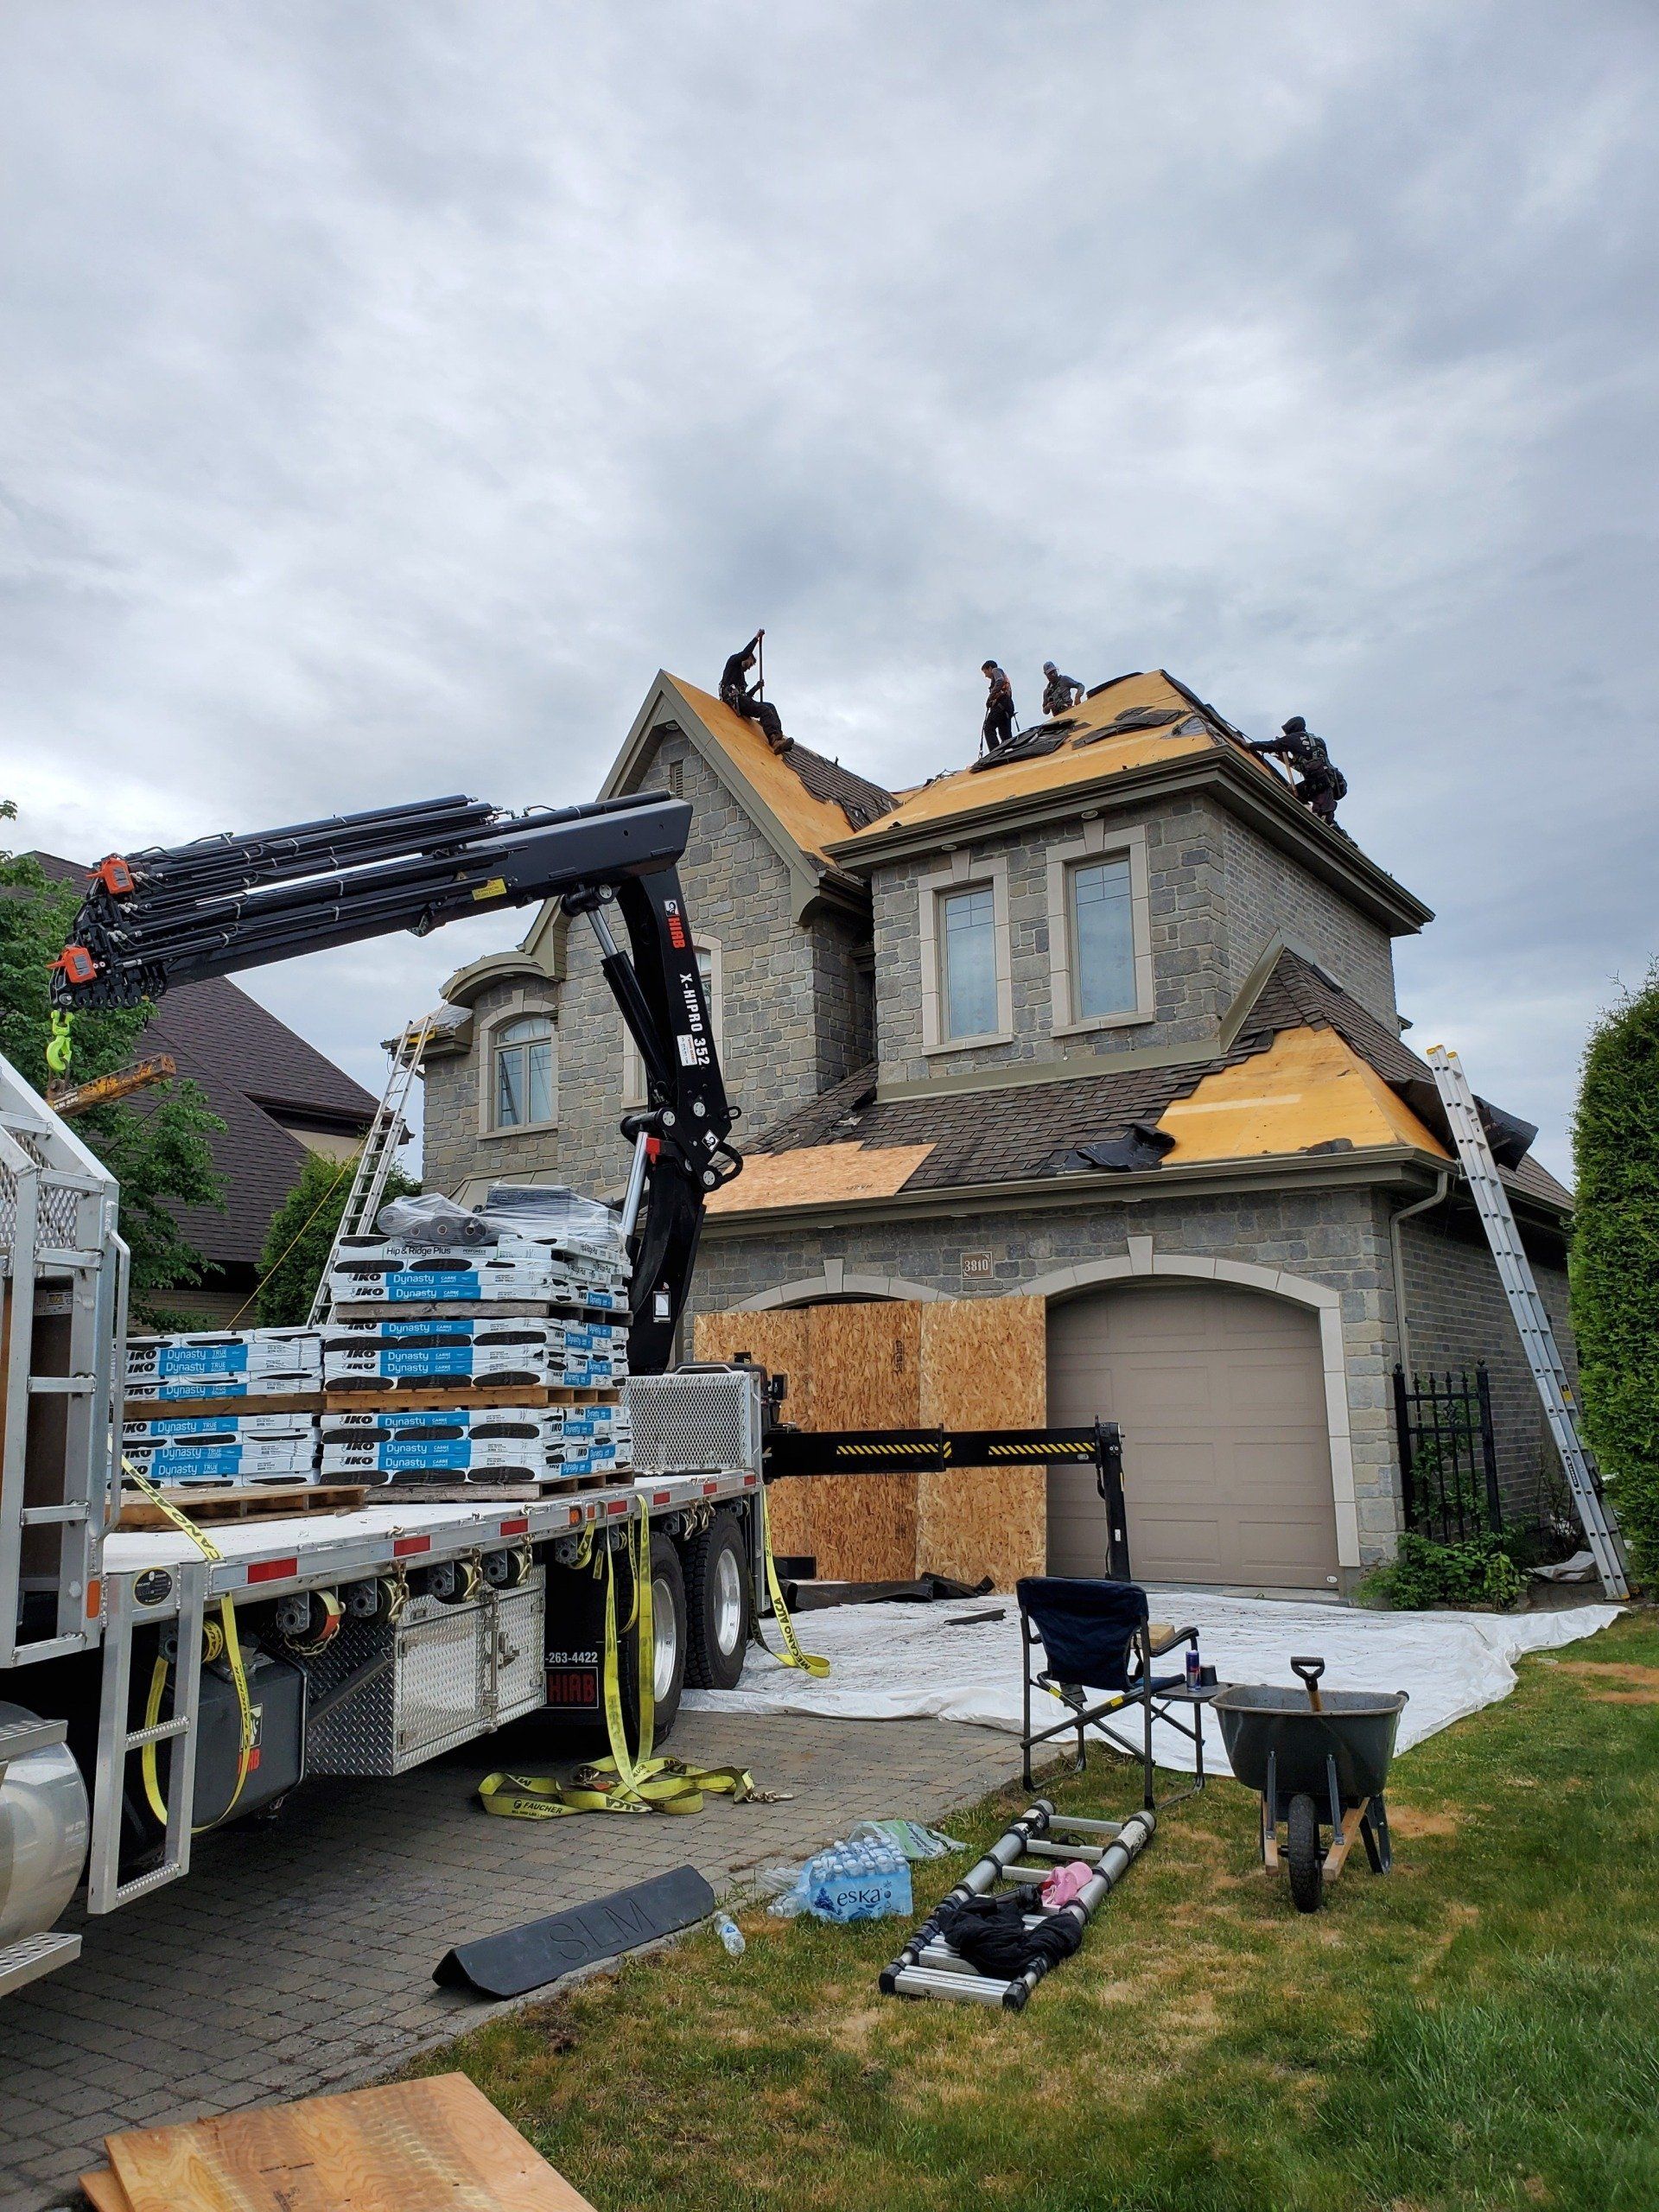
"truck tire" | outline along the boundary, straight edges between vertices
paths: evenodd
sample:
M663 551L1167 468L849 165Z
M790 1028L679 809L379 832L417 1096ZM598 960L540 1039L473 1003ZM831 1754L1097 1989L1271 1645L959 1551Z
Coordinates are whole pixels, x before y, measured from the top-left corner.
M723 1510L685 1544L684 1560L689 1631L687 1679L694 1687L725 1690L736 1687L741 1675L752 1625L753 1589L743 1529L734 1514Z

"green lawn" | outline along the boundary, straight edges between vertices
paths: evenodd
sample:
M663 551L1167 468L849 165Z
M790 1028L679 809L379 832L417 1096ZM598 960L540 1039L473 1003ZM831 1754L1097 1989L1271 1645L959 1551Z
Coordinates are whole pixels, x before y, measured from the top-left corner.
M1031 2212L1271 2212L1548 2206L1584 2212L1648 2212L1659 2204L1659 1625L1647 1614L1562 1653L1523 1661L1515 1696L1403 1757L1394 1769L1395 1875L1372 1878L1357 1848L1323 1914L1302 1918L1255 1861L1256 1802L1227 1778L1175 1811L1090 1930L1084 1951L1043 1984L1023 2015L880 1999L874 1984L901 1923L847 1929L742 1913L748 1955L730 1962L711 1933L476 2033L426 2063L426 2071L462 2066L598 2207L893 2212L1005 2204ZM1075 1810L1129 1802L1126 1769L1108 1764L1061 1795ZM1019 1799L1009 1792L953 1824L981 1843ZM949 1885L963 1861L919 1869L921 1904Z

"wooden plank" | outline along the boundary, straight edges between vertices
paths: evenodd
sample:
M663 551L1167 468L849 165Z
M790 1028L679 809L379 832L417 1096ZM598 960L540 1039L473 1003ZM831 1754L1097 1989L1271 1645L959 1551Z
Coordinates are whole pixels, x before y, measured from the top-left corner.
M365 1503L365 1485L337 1484L271 1484L256 1488L219 1489L204 1484L165 1487L162 1495L194 1522L219 1523L274 1517L304 1517L356 1510ZM161 1507L145 1495L125 1494L117 1527L119 1530L162 1529L173 1525Z
M130 2212L130 2201L112 2170L103 2168L78 2176L78 2184L95 2212Z
M809 1358L812 1378L812 1427L823 1430L910 1428L919 1421L919 1306L913 1302L873 1301L821 1306L807 1312ZM917 1572L917 1476L899 1473L877 1477L827 1477L783 1486L810 1490L819 1577L850 1582L908 1579Z
M1046 1418L1046 1306L1040 1298L1006 1296L927 1303L920 1307L920 1426L977 1429L1042 1426ZM1046 1475L1041 1465L923 1474L918 1479L918 1568L972 1582L989 1574L998 1590L1009 1590L1019 1576L1045 1572L1046 1551Z
M534 2151L466 2075L450 2075L223 2115L188 2126L131 2132L105 2139L111 2163L126 2193L129 2212L594 2212L591 2205Z

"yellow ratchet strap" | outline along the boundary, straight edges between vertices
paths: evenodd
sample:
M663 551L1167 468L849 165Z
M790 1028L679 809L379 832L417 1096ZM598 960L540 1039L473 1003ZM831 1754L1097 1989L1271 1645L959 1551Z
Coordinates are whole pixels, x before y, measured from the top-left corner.
M816 1679L826 1678L831 1672L829 1659L805 1652L797 1639L777 1572L770 1539L766 1493L763 1487L759 1497L766 1576L777 1624L785 1649L772 1655L783 1664L802 1669ZM753 1624L753 1639L770 1652L762 1632L757 1611Z
M207 1661L219 1656L221 1649L227 1661L238 1696L240 1735L237 1782L232 1798L216 1821L197 1825L192 1833L200 1833L229 1819L239 1801L251 1768L254 1734L251 1707L232 1600L226 1594L219 1599L219 1624L204 1624ZM222 1554L201 1529L145 1475L124 1457L122 1463L123 1477L142 1491L171 1523L186 1535L210 1564L221 1560ZM152 1814L165 1827L168 1809L160 1789L156 1744L141 1748L141 1770L145 1795ZM152 1672L144 1713L143 1726L151 1727L158 1721L169 1666L159 1650ZM216 1647L212 1640L216 1635L222 1640Z

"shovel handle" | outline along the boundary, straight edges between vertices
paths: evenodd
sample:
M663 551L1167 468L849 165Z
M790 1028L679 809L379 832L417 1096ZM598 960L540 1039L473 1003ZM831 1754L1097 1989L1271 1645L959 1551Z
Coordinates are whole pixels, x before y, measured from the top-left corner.
M1322 1700L1317 1685L1325 1669L1325 1661L1320 1657L1292 1656L1289 1661L1290 1669L1302 1681L1306 1690L1312 1709L1316 1712L1322 1711Z

